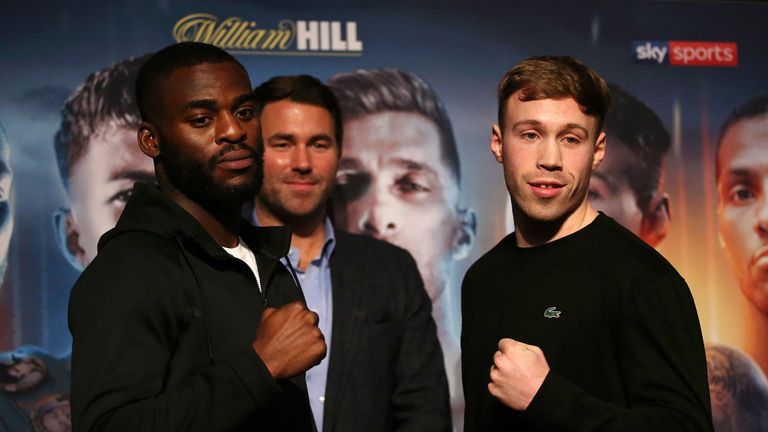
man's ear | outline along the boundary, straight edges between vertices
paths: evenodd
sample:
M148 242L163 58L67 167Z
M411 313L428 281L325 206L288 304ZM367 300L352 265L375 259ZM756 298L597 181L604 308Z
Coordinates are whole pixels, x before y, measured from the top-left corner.
M474 243L476 236L476 218L475 211L470 208L458 208L459 227L455 234L453 241L451 253L452 259L459 260L464 258L468 255L470 250Z
M502 134L500 128L498 124L494 124L492 127L490 145L490 149L497 162L502 163L503 161L503 155Z
M137 134L137 138L140 149L143 153L151 158L156 158L160 153L156 131L154 126L148 122L142 122L139 126Z
M607 141L605 132L601 132L598 136L595 144L595 148L593 156L592 171L596 170L601 162L605 158L606 144Z
M640 231L640 237L651 246L656 247L667 235L671 218L670 200L667 193L657 193L651 200L648 205L648 209L643 215Z
M82 271L85 266L85 252L79 243L79 234L77 226L70 209L59 208L54 211L53 217L54 231L58 247L66 260L78 271Z

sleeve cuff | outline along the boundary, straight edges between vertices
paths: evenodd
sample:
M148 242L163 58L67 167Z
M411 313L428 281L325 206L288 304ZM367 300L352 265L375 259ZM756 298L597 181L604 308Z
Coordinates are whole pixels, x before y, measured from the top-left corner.
M283 395L283 391L260 358L254 351L249 349L238 354L227 360L231 368L241 381L246 390L257 406L265 407L276 395Z
M578 387L554 373L550 371L533 399L523 414L535 424L540 425L547 429L557 430L566 422L569 417L575 402L582 390Z

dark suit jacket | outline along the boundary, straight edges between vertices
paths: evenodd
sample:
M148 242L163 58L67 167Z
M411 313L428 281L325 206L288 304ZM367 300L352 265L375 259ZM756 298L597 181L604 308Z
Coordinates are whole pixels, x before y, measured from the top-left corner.
M442 355L431 313L431 303L425 291L415 262L409 252L380 240L336 230L336 245L330 261L333 299L333 323L329 367L325 396L323 432L428 431L451 431L451 415L447 382Z

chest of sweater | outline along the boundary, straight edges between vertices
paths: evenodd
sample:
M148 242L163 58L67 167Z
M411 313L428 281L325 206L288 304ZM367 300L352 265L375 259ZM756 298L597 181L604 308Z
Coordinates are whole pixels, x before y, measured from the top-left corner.
M485 272L488 278L481 282L484 299L477 304L486 318L477 321L476 335L484 340L484 358L491 359L500 338L510 338L541 347L551 368L594 394L621 394L620 388L606 389L606 383L613 383L620 387L620 362L617 345L620 340L618 319L621 315L616 297L621 290L621 280L612 275L608 277L589 261L578 257L553 255L552 259L506 257L504 270L499 273L500 266L495 266L496 272Z
M601 353L594 358L604 358L604 354L612 350L613 341L611 331L613 327L606 291L600 284L575 284L562 280L546 280L558 278L545 277L529 283L517 282L506 288L506 299L496 303L494 324L490 331L497 339L508 337L529 344L539 346L544 352L552 367L581 369L576 354L587 363L594 363L593 354Z

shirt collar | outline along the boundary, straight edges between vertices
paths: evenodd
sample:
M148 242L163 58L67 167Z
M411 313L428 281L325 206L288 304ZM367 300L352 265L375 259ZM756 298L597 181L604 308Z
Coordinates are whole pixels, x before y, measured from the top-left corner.
M322 266L327 264L334 249L336 241L334 229L329 217L326 217L324 222L325 226L325 237L319 257L312 257L312 262L319 260ZM288 256L293 266L298 270L299 257L299 253L297 249L291 246Z

